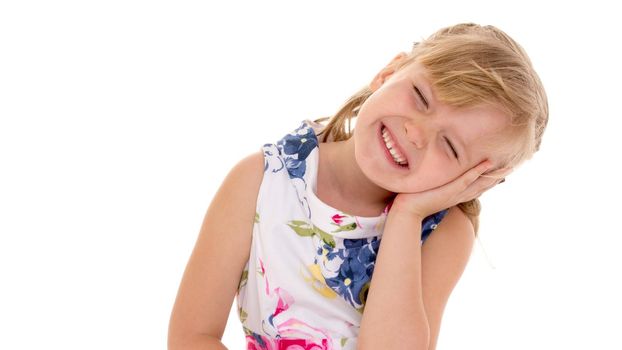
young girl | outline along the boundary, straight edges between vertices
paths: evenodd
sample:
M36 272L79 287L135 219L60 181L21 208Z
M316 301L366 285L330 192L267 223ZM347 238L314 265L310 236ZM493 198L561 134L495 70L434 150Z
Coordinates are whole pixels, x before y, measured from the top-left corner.
M467 23L441 29L407 53L399 53L370 83L350 98L334 117L305 121L281 139L240 161L229 173L211 203L182 280L169 324L169 349L226 349L220 341L235 294L248 349L435 349L444 308L467 263L478 230L479 198L538 150L549 114L545 91L525 52L513 39L495 27Z

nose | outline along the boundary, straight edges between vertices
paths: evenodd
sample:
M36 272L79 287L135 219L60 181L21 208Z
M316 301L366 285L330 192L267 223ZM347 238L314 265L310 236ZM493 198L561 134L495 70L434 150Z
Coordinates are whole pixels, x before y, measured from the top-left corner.
M406 137L410 142L414 144L417 149L425 148L430 138L432 133L431 127L426 125L421 122L408 121L404 123Z

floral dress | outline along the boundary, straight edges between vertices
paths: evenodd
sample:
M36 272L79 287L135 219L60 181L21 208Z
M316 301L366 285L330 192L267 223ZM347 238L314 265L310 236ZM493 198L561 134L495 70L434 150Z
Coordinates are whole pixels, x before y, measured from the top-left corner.
M378 217L353 216L331 207L316 197L316 189L319 149L317 135L323 125L305 119L300 126L274 144L264 144L264 175L257 200L250 255L240 280L236 298L239 317L246 337L247 349L267 350L288 349L355 349L357 337L385 221L390 203ZM446 214L447 209L424 218L422 225L422 244Z

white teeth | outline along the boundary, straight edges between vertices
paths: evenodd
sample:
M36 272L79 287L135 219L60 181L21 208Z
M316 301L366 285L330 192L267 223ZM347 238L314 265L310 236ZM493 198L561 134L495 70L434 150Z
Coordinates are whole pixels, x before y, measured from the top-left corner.
M395 149L391 149L389 150L392 155L397 159L401 159L401 157L399 157L398 152L395 151Z
M388 149L396 163L403 165L407 164L407 163L404 156L395 149L393 148L394 144L394 143L387 131L383 127L382 134L383 138Z

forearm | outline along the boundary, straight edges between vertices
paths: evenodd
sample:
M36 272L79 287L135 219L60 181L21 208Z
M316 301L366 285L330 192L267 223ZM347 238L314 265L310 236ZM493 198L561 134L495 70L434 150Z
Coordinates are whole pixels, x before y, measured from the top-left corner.
M429 327L423 302L421 275L421 223L422 219L413 215L397 212L389 212L385 226L362 318L358 341L358 349L427 349L429 340Z

